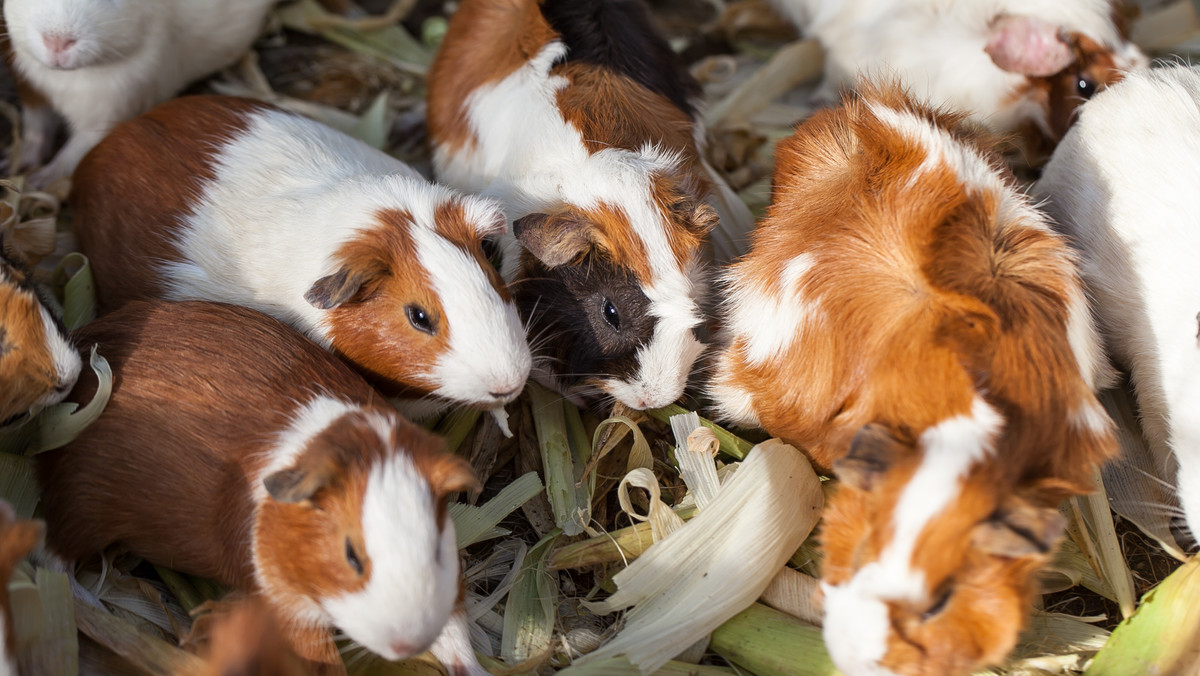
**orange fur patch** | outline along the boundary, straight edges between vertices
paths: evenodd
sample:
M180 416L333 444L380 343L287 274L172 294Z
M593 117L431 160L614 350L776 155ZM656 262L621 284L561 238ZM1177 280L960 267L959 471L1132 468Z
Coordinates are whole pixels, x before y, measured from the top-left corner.
M57 387L58 379L52 355L48 348L48 338L42 317L40 303L32 291L20 285L25 278L24 273L0 261L0 381L5 385L0 390L0 422L26 411Z

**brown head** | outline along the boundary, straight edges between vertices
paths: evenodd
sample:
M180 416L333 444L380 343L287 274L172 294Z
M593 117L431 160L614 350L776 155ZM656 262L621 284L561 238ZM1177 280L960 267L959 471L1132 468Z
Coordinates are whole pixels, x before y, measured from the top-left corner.
M1095 466L1116 452L1113 432L1089 385L1093 365L1073 349L1082 295L1070 252L1000 169L989 140L955 117L918 105L894 87L864 86L861 95L808 121L779 147L774 204L755 235L754 250L730 272L726 347L719 357L711 393L727 417L761 426L809 451L843 481L824 518L825 638L834 660L846 673L957 674L1001 659L1014 645L1034 590L1034 572L1047 560L1064 526L1055 509L1061 498L1088 491Z

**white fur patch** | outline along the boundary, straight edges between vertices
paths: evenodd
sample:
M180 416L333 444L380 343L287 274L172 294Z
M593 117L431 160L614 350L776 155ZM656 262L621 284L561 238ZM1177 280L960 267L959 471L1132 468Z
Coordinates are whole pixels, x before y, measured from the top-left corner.
M748 427L757 427L761 425L754 403L753 394L736 384L737 375L729 369L726 356L722 356L717 368L717 375L709 384L708 393L716 408L719 419Z
M454 612L451 616L437 639L430 649L431 652L452 676L492 676L478 662L470 640L469 627L469 620L465 612Z
M1086 400L1079 402L1078 407L1070 412L1070 423L1075 427L1088 430L1098 435L1112 433L1115 425L1103 407L1096 400Z
M818 263L813 253L802 253L787 262L772 288L765 288L757 284L744 282L731 284L727 305L730 310L729 322L741 340L742 350L747 362L752 365L761 365L776 359L795 341L800 327L821 317L818 299L805 297L799 288L803 278ZM753 331L738 330L742 327L754 327Z
M459 570L454 526L448 516L439 533L432 493L427 480L417 469L408 454L399 452L382 464L372 468L363 500L362 522L366 551L371 563L370 579L362 590L322 601L322 605L337 626L358 643L389 660L403 659L428 649L443 631L457 598Z
M48 406L62 401L77 381L82 368L80 354L61 332L45 307L37 303L47 341L47 348L52 358L58 389L50 392L38 402L38 406Z
M359 405L325 395L317 395L297 410L289 427L280 434L278 441L269 454L266 463L252 482L252 498L257 505L271 498L262 482L266 477L292 467L311 439L323 432L335 421L352 412L362 410Z
M688 261L681 265L674 257L666 233L666 224L653 199L652 177L675 170L680 158L649 145L634 151L610 147L590 155L577 129L562 118L555 96L569 81L549 73L551 66L565 53L565 45L554 40L535 57L501 81L480 87L471 93L465 105L469 125L477 142L451 152L444 145L435 149L434 160L439 179L463 189L500 198L512 219L568 204L587 210L606 205L622 209L640 246L647 254L652 279L642 289L651 303L649 313L658 320L652 339L638 352L639 373L630 381L602 380L602 387L629 406L639 408L669 404L682 394L691 366L703 347L690 332L702 319L696 300L702 289L697 282L697 261ZM511 281L517 272L516 256L507 255L503 274Z
M865 565L844 585L826 587L826 615L824 635L832 657L839 668L854 674L887 674L877 664L885 653L889 629L885 600L900 600L921 603L927 596L925 576L921 570L912 568L912 558L918 538L932 520L941 515L960 493L962 482L976 464L992 452L992 442L1004 423L1003 417L978 396L973 403L971 414L949 418L921 434L919 446L923 449L922 462L902 492L893 513L893 535L877 560Z
M0 649L4 653L0 658L0 676L19 676L16 659L14 655L8 654L7 645ZM6 629L4 613L0 612L0 637L5 636Z
M452 200L463 204L466 217L483 233L504 226L504 217L493 201L458 194L424 180L405 164L325 126L288 113L269 111L254 114L248 131L222 147L216 180L208 185L192 214L185 219L178 246L186 261L162 264L170 298L216 300L247 306L290 323L323 347L330 347L329 311L315 308L303 298L316 280L337 271L333 252L365 231L380 227L375 215L382 210L399 209L410 213L418 259L407 263L420 267L439 298L447 320L451 346L426 379L433 390L451 400L489 406L514 398L514 393L498 400L489 393L521 390L532 360L515 305L502 300L478 262L435 231L434 211Z

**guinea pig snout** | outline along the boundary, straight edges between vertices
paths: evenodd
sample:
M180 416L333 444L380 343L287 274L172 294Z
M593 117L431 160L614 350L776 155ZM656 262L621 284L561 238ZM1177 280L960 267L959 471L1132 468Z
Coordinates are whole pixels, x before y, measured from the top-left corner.
M71 51L78 41L74 34L54 32L42 34L42 41L46 51L47 64L53 68L68 69L71 65Z
M400 639L392 641L389 646L394 655L387 656L392 660L403 660L423 652L428 649L428 645L419 645L415 643Z

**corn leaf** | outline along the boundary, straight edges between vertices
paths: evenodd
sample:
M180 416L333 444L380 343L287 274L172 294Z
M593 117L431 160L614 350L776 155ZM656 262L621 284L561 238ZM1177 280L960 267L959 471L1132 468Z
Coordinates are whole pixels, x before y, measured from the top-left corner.
M310 34L318 34L330 41L354 52L379 58L406 72L424 76L433 58L433 53L414 38L402 26L394 25L368 32L360 30L337 20L336 16L327 12L314 0L301 0L281 7L277 12L284 26L290 29Z
M549 566L551 570L571 569L622 561L628 562L640 556L655 542L650 524L641 523L558 548L551 556ZM698 512L694 506L673 509L680 518L686 520L691 518Z
M130 624L107 612L88 603L82 602L75 605L75 619L79 630L90 638L144 671L155 676L175 676L179 674L197 673L202 666L199 658L138 630ZM77 650L72 650L72 655L77 654Z
M760 601L764 604L815 625L820 625L823 620L823 598L818 579L788 567L783 567L760 596Z
M40 493L34 474L31 458L6 452L0 454L0 497L9 502L18 518L25 519L32 518L38 502Z
M759 604L753 604L723 624L713 632L710 648L737 666L757 676L831 676L837 673L826 651L820 629L784 613Z
M568 421L567 407L575 411L574 419L578 420L578 410L568 404L558 395L530 382L526 387L529 393L537 437L544 468L547 497L554 514L556 526L569 536L578 535L584 531L590 519L590 490L585 485L576 490L576 484L587 465L587 458L578 458L573 446Z
M486 539L486 536L498 532L494 529L502 520L543 489L542 483L535 472L528 472L509 484L484 505L474 506L462 503L454 503L449 506L449 512L455 524L458 546L461 549Z
M382 150L386 145L389 129L387 118L388 108L388 93L385 89L374 100L358 121L351 133L355 137L374 148Z
M75 607L72 601L70 581L66 574L42 568L35 571L36 597L40 605L39 630L35 639L20 648L18 659L21 673L51 676L75 676L78 672L78 639L75 628ZM14 614L14 622L18 625L22 624L23 618Z
M547 559L560 533L552 532L537 543L526 557L520 573L509 594L505 609L501 645L501 657L510 664L517 664L532 658L548 655L554 631L558 588L553 575L546 570Z
M1081 535L1093 544L1101 575L1108 587L1112 589L1123 616L1128 617L1132 614L1135 602L1132 577L1123 554L1120 541L1117 536L1103 483L1098 472L1094 478L1095 492L1071 499L1077 505L1082 515L1085 527L1081 529ZM1086 545L1080 547L1086 554L1088 549Z
M640 676L641 672L624 657L615 657L609 659L581 664L577 664L557 672L561 676ZM669 661L655 672L654 676L736 676L737 672L730 668Z
M1145 595L1137 612L1118 626L1105 647L1101 649L1084 676L1127 676L1137 674L1153 674L1195 676L1200 672L1200 594L1200 559L1193 558Z
M38 438L31 452L36 453L61 447L71 442L101 415L111 395L113 380L112 371L107 361L95 351L97 346L92 346L90 358L90 365L99 380L99 386L91 401L81 408L76 403L64 403L53 406L43 411L35 420L38 426Z
M656 477L650 470L643 468L635 468L624 477L618 486L618 498L621 509L634 520L646 522L650 524L652 540L658 541L666 537L683 525L684 521L661 500L661 490ZM630 486L641 488L649 492L649 514L641 515L632 505L628 492Z
M65 256L59 263L54 272L55 287L62 286L63 292L63 323L69 331L74 331L97 317L95 290L90 263L86 256L76 251Z

